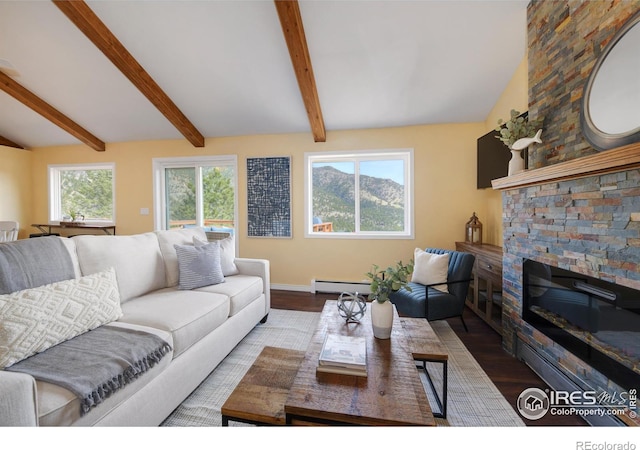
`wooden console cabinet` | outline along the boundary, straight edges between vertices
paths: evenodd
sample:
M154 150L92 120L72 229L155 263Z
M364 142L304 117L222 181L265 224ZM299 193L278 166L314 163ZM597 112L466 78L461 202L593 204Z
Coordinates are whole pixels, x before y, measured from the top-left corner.
M494 245L486 244L473 244L466 242L456 242L456 250L473 254L475 258L473 273L473 279L470 285L470 290L467 300L467 305L471 309L500 334L502 333L502 248Z

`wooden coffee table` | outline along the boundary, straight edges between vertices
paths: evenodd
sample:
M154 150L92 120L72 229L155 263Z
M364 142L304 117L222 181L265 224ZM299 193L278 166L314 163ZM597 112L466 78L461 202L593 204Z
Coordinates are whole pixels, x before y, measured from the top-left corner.
M447 408L448 370L448 352L427 320L423 318L404 317L400 319L403 327L409 337L413 359L421 363L418 367L423 370L429 383L432 393L440 411L438 414L434 412L434 416L446 419ZM437 390L426 366L425 362L433 362L442 364L442 393L438 394Z
M294 380L284 406L287 424L305 423L350 425L435 426L435 420L413 359L411 343L396 312L394 316L393 332L390 339L380 340L373 337L370 315L370 306L359 324L347 324L338 314L336 300L328 300L325 305L318 326ZM367 341L367 377L324 373L316 373L318 358L326 333L339 333L356 336L364 336Z
M221 408L222 418L222 426L228 426L229 420L261 425L285 425L284 404L305 352L301 351L266 346Z

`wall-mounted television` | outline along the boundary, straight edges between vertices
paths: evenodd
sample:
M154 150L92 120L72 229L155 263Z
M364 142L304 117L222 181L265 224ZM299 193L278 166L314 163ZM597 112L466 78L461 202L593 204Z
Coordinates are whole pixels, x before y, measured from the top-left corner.
M508 175L508 165L511 158L511 154L509 150L502 141L497 138L500 132L493 130L477 139L477 189L492 188L491 180L504 177ZM522 155L525 159L525 168L528 164L527 157L527 152L525 150ZM529 114L525 112L520 115L525 118Z
M477 139L477 189L492 188L491 180L507 176L508 172L508 164L511 157L511 154L507 147L495 136L499 135L498 131L492 131Z

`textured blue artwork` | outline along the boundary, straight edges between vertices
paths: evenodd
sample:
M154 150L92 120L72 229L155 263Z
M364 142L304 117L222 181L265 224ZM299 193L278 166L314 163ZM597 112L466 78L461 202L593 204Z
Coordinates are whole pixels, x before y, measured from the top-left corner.
M248 208L248 237L291 237L291 194L290 157L268 157L266 158L247 158L247 186Z

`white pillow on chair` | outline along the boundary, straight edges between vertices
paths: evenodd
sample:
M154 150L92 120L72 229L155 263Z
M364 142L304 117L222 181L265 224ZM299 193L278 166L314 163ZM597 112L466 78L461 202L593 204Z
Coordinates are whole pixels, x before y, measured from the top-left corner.
M414 251L414 269L411 281L417 283L425 285L431 285L437 283L446 283L448 275L449 253L440 254L428 253L417 247ZM443 292L449 293L447 284L437 285L432 287Z

